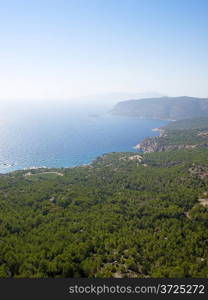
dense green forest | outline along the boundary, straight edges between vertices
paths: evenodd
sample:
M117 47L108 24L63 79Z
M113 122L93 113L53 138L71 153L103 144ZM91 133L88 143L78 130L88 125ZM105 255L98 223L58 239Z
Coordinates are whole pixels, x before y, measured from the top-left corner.
M196 149L168 151L149 153L111 153L98 158L90 165L71 168L57 169L40 169L25 171L18 171L0 176L0 277L32 278L37 277L136 277L140 278L155 277L208 277L208 148L197 148ZM187 128L182 134L189 134ZM184 135L177 135L180 139Z

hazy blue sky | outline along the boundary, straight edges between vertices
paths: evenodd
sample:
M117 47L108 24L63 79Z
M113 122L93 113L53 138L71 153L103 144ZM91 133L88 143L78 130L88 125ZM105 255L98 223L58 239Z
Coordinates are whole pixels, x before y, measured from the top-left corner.
M203 0L110 0L23 0L0 0L0 99L19 98L65 98L93 94L100 94L116 92L135 92L154 91L171 95L188 95L208 97L208 0Z

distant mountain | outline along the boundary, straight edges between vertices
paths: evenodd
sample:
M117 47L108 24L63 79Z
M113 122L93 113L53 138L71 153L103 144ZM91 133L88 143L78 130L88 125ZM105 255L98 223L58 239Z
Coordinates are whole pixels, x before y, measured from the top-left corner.
M150 98L146 99L132 100L120 102L116 105L112 111L113 114L130 116L142 118L160 119L167 120L177 120L191 118L200 117L204 117L208 116L208 99L203 98L185 97L187 96L179 97L165 97L167 96L159 98Z

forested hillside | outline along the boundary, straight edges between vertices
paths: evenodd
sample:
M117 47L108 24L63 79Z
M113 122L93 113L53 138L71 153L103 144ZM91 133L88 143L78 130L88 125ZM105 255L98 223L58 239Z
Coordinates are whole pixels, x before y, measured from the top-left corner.
M134 153L114 153L98 158L92 165L65 169L42 169L27 171L19 171L0 176L0 277L144 277L208 277L208 149L193 149L189 150L171 151L146 154Z
M165 129L170 130L179 130L190 129L205 130L207 129L208 131L208 117L202 117L200 118L186 119L180 120L176 122L170 122L167 126L166 124Z

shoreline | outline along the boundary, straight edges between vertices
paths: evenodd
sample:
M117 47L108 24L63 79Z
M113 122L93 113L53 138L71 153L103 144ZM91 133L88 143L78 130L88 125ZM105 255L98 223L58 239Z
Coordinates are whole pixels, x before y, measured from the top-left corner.
M147 137L144 139L149 138L160 137L164 136L164 135L166 131L163 127L159 128L153 128L152 131L155 132L159 132L159 135L151 137ZM141 147L141 143L138 144L133 147L133 148L137 150L137 151L141 151L142 153ZM142 143L144 141L143 139Z
M7 176L14 172L21 172L33 170L43 169L47 170L56 169L69 169L73 168L90 166L98 157L104 155L112 153L113 152L108 152L97 156L88 163L83 163L79 165L75 166L66 166L54 167L40 166L34 166L11 170L10 171L0 172L0 176ZM157 128L157 127L152 129L153 132L160 132L160 137L164 132L165 130L161 128ZM12 163L11 164L2 162L1 164L6 166L6 168L12 167L16 165ZM140 149L140 144L138 144L134 146L131 147L137 151L141 150ZM168 120L156 119L152 119L150 120L167 121L176 121L174 120ZM125 151L112 151L117 153L122 152L127 152ZM134 153L136 152L134 151L128 151ZM145 137L144 139L147 138L149 137ZM156 136L151 136L154 137Z

